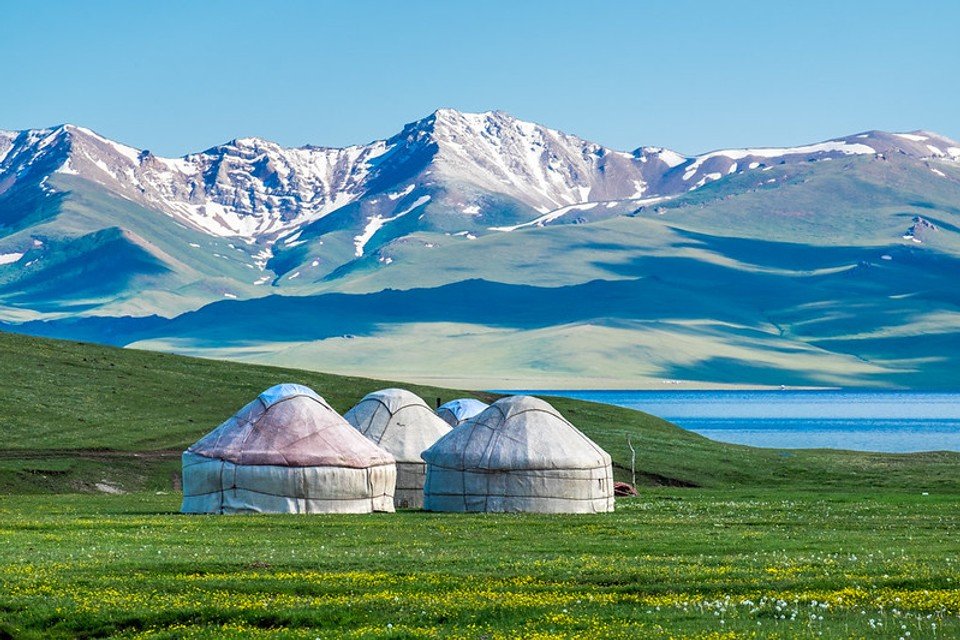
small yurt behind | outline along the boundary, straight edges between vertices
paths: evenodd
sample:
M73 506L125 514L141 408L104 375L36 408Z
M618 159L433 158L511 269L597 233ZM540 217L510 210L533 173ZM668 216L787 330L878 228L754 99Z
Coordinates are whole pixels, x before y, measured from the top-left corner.
M182 454L183 492L182 512L187 513L367 513L375 511L394 512L393 495L396 478L396 468L393 456L363 437L310 388L293 384L281 384L266 390L232 417L190 447Z
M451 431L422 454L427 466L424 490L424 508L433 511L469 511L563 513L594 513L614 511L612 466L610 456L569 422L546 401L527 396L514 396L498 400L477 416Z
M456 427L485 410L490 405L472 398L463 398L450 401L440 406L435 413L452 427Z
M395 506L405 508L420 508L423 504L423 486L425 474L425 465L421 457L422 452L450 430L450 426L436 415L420 397L408 391L400 389L386 389L368 394L354 407L343 416L346 420L371 441L392 454L397 462L397 480L394 498Z

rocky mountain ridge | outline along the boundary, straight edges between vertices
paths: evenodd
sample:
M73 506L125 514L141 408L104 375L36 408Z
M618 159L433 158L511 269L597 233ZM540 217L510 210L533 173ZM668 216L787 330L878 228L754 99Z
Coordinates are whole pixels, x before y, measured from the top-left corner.
M849 155L903 154L915 158L960 160L960 144L927 131L901 134L869 132L800 147L724 150L688 157L664 148L641 147L631 152L618 151L499 112L472 114L443 109L409 125L389 139L343 148L308 146L289 149L259 138L242 138L179 158L165 158L109 140L88 129L72 125L16 132L0 132L0 196L21 181L42 183L53 174L72 175L94 182L111 192L210 235L239 238L248 242L275 239L359 201L376 201L360 222L389 218L430 194L436 207L440 191L445 209L469 219L484 211L488 194L515 202L520 225L563 208L586 203L674 197L736 173L765 168L774 164L834 159Z

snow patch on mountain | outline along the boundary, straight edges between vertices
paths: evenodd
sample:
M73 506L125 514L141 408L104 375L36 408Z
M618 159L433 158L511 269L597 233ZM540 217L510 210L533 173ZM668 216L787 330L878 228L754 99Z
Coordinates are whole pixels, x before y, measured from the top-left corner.
M708 173L702 176L694 185L689 188L690 192L703 186L708 182L718 180L722 178L722 174L714 172L715 173Z
M0 265L12 264L17 262L26 254L22 253L17 253L15 252L13 253L0 254Z
M393 201L404 197L412 192L415 187L413 183L404 188L403 190L392 193L388 193L387 198Z
M61 174L68 175L79 175L79 172L72 167L71 162L68 156L56 172Z
M586 211L595 208L601 204L605 204L608 208L619 205L621 203L616 201L611 203L591 202L567 206L547 213L532 220L520 224L507 226L490 227L488 230L502 232L511 232L520 229L530 227L541 227L573 211ZM630 204L638 207L665 201L672 197L661 196L642 199L634 199L629 201Z
M363 257L365 246L376 233L381 228L386 224L402 217L414 210L430 201L431 197L430 195L419 196L413 204L390 217L386 218L379 215L375 215L369 218L362 233L354 237L355 253L355 257Z
M268 245L252 256L253 263L260 271L264 271L268 262L273 256L272 247Z
M662 149L658 155L670 168L675 167L686 162L688 158L668 149Z
M530 226L542 226L560 217L573 210L584 211L595 208L599 203L595 202L583 203L585 204L571 205L567 206L548 213L528 222L512 226L496 227L491 227L490 230L507 232Z
M921 135L906 133L894 133L893 135L904 139L917 142L921 142L927 140L929 137Z
M867 154L873 154L877 152L873 147L860 143L849 143L845 141L828 141L816 144L796 147L776 148L732 149L716 151L697 156L693 163L687 168L684 179L688 179L686 175L692 176L704 163L712 158L721 157L737 161L742 159L754 157L767 158L777 158L794 155L811 155L836 152L846 155Z
M0 162L1 164L6 156L13 147L13 143L19 133L12 131L0 130Z

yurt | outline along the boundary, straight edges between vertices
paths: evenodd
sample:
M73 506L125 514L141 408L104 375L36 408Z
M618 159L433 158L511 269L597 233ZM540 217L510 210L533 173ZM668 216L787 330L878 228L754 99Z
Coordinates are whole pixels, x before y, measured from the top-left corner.
M377 511L394 512L393 495L396 479L396 468L393 456L363 437L310 388L294 384L281 384L266 390L232 417L187 449L182 455L183 491L182 513L367 513Z
M425 473L425 465L421 457L422 452L450 430L449 425L437 416L421 398L411 392L400 389L386 389L368 394L354 407L345 414L344 418L368 439L394 456L397 464L397 477L394 505L403 508L421 508L423 504L423 488Z
M432 511L574 513L593 513L614 511L614 500L611 457L569 422L546 401L527 396L514 396L498 400L477 416L451 431L422 454L427 466L424 490L424 509Z
M467 420L479 414L489 406L485 403L472 398L464 398L452 400L440 406L436 411L437 415L439 416L452 427L458 426Z

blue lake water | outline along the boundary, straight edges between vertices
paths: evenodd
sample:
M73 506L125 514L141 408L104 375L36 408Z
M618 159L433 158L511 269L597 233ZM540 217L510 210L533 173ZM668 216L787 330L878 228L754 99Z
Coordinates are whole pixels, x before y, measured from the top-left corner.
M565 396L637 409L662 417L686 429L720 441L772 448L826 448L890 452L908 452L943 450L960 451L960 393L825 391L547 391L525 392L537 395Z

